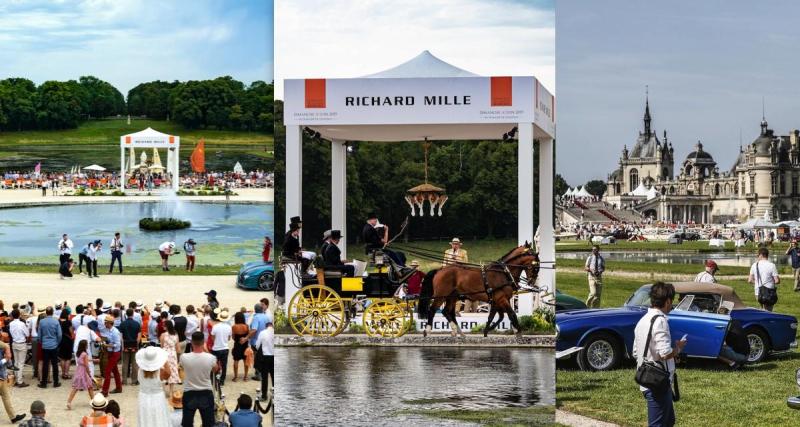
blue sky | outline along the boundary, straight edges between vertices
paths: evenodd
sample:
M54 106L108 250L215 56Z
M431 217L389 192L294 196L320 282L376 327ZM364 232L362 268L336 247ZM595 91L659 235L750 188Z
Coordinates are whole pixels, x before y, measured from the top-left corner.
M345 1L315 0L279 0L276 4L276 99L283 99L282 80L288 78L326 77L331 78L357 77L385 70L413 58L425 50L451 64L480 75L534 75L551 91L555 93L555 11L552 1L508 0L352 0Z
M90 74L110 82L124 94L138 83L155 80L179 80L202 79L228 75L248 84L255 80L273 81L273 6L271 0L220 1L206 0L159 1L143 0L25 1L25 0L0 1L0 77L26 77L38 83L48 80L67 80Z
M645 85L649 85L653 125L660 136L665 127L675 149L676 166L680 165L699 139L714 157L721 171L729 170L738 154L740 129L744 144L751 143L758 135L764 97L768 124L781 136L800 126L797 101L800 97L800 34L793 25L792 17L800 16L800 2L774 0L765 2L708 0L667 0L642 2L615 0L572 0L556 2L557 100L557 171L573 186L594 178L603 179L616 167L624 144L631 148L642 125Z

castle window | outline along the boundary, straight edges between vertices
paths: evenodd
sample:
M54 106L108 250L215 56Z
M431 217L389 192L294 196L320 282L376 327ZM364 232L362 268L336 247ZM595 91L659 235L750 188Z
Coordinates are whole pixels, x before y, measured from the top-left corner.
M669 178L669 169L666 167L664 167L662 173L662 178L665 179Z
M720 188L719 184L715 184L714 190L714 194L715 196L719 196L720 194Z
M786 194L786 187L785 176L784 174L780 174L779 176L780 190L780 194Z
M792 176L792 195L794 195L794 196L798 195L798 178L795 174L795 176Z
M779 193L778 182L775 175L771 175L771 192L772 194L776 194Z
M738 180L734 185L734 193L737 195L739 195L739 185Z
M629 174L630 182L630 187L629 191L633 191L637 188L639 183L639 179L638 170L634 168L630 170Z
M755 176L751 174L750 179L749 186L750 194L754 194L756 193L755 186Z
M685 169L685 175L690 176L691 176L692 172L692 165L687 165Z

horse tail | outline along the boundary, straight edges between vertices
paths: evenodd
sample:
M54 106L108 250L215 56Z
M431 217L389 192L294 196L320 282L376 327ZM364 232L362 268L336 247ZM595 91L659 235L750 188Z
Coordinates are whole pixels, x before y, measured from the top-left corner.
M432 302L433 290L433 279L435 274L440 270L436 269L428 272L422 282L422 284L419 302L417 307L419 319L427 319L428 311Z

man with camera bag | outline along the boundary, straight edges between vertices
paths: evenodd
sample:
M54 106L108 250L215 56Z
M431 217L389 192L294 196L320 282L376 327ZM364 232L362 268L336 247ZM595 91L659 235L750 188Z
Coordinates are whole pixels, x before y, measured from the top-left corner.
M755 295L762 309L766 310L771 312L778 299L776 285L780 283L780 279L776 267L769 259L769 252L766 246L758 249L758 259L751 267L748 282L754 285L755 291Z
M648 415L648 426L671 427L675 424L675 415L673 405L673 400L677 400L673 393L673 386L677 391L677 379L675 375L675 359L687 343L685 336L673 343L670 332L667 315L671 310L675 292L673 285L661 282L655 282L650 289L650 296L651 306L646 313L639 321L635 329L635 337L633 347L633 355L637 362L637 370L636 379L640 386L641 391L647 403ZM643 381L651 387L644 386Z
M108 273L111 274L116 261L118 262L119 268L119 273L122 274L123 273L122 256L122 249L124 246L121 241L120 233L116 231L110 245L111 257L111 261Z

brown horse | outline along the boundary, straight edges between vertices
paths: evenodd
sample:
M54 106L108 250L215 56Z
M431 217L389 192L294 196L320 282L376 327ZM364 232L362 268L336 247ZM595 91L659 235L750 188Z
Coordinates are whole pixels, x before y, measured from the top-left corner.
M525 270L528 283L534 283L539 271L539 258L527 241L524 245L514 248L498 260L482 267L460 264L454 264L429 272L423 281L418 310L418 317L427 320L424 336L431 331L433 319L438 308L444 303L443 314L450 324L452 335L463 334L456 322L456 303L461 297L474 301L491 302L491 309L487 324L484 330L484 336L502 321L504 313L508 315L517 333L521 335L521 329L511 302L514 293L519 287L521 273ZM493 326L492 323L495 313L500 313L500 319Z

